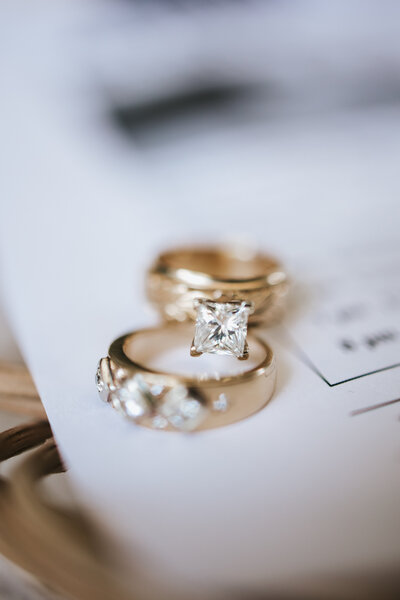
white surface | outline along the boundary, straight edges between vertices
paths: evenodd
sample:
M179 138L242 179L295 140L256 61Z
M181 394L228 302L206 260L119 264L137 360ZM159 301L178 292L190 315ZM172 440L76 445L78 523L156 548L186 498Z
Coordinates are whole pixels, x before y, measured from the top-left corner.
M327 265L323 277L316 275L308 281L308 289L314 291L303 304L301 314L295 323L293 333L298 344L320 374L333 386L378 370L388 369L400 364L400 284L398 276L400 267L398 247L394 246L392 250L382 248L377 252L372 248L347 255L345 266L339 262L331 273Z
M81 89L89 83L77 50L59 24L46 33L34 20L35 28L1 32L8 44L7 63L2 65L3 84L10 91L2 101L3 186L0 224L3 282L9 314L25 357L31 369L73 481L83 497L126 546L133 565L137 551L142 554L142 566L175 582L215 588L222 586L288 586L311 576L389 567L400 560L399 404L350 418L350 410L395 398L400 388L400 369L393 369L330 388L273 332L279 364L278 391L268 408L251 419L224 429L190 436L147 431L133 427L98 400L93 381L97 358L105 354L110 341L125 331L157 321L144 303L143 272L160 247L194 239L215 241L239 232L285 260L296 282L303 282L304 299L299 299L287 327L301 345L304 335L312 358L329 364L327 375L334 380L344 371L330 347L333 331L316 336L311 322L301 320L308 307L319 303L318 285L333 285L328 263L352 275L355 264L350 254L382 255L388 245L398 251L399 203L400 110L377 108L266 125L242 126L186 137L142 154L121 141L110 130L95 128L89 119L98 99ZM345 367L345 376L375 366L370 358ZM365 285L356 285L350 301L365 302ZM385 278L385 286L398 285L396 269ZM383 357L398 362L396 344ZM367 319L365 334L383 325ZM383 324L398 329L398 313Z

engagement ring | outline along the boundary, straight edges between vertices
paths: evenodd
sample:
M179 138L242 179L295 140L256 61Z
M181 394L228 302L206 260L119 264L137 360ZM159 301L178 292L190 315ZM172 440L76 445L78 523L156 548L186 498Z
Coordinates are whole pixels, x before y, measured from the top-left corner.
M196 321L195 331L190 350L192 356L198 356L204 353L228 354L245 360L248 356L248 346L246 340L248 326L268 324L280 318L285 308L288 285L287 276L278 262L270 256L229 249L210 247L188 247L161 253L147 274L147 295L150 301L167 321Z

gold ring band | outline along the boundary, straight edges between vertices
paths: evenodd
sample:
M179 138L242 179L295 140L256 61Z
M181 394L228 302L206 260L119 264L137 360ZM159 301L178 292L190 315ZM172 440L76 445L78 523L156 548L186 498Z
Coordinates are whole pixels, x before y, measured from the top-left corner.
M195 299L234 301L243 301L252 305L254 310L249 319L249 324L273 322L280 317L284 308L288 287L287 277L278 261L268 255L243 253L228 248L208 247L185 247L161 253L147 274L147 297L166 321L196 320Z
M155 355L178 346L184 347L192 335L188 326L167 324L158 328L139 330L120 337L111 344L108 356L100 360L96 376L96 384L101 397L128 418L145 427L174 431L189 431L216 428L244 419L264 407L272 396L275 386L276 372L274 355L270 347L261 339L253 335L249 336L249 344L253 357L253 364L246 369L244 363L235 363L237 373L222 373L182 374L165 372L151 366Z

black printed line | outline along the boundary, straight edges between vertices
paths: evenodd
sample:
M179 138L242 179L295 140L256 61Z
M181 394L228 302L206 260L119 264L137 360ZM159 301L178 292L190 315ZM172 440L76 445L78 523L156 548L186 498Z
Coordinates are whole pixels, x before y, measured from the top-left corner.
M350 416L355 416L374 410L388 406L400 402L400 398L396 399L377 404L372 405L359 409L358 409L351 411Z
M358 375L338 382L332 383L328 383L329 386L332 387L353 381L358 379L389 370L400 367L400 363L396 363L396 364L385 367L375 370Z
M400 363L395 363L395 364L384 367L342 380L332 383L325 377L308 356L297 343L291 334L285 329L285 333L290 341L299 359L304 363L330 387L334 387L362 378L382 372L396 368L400 368Z

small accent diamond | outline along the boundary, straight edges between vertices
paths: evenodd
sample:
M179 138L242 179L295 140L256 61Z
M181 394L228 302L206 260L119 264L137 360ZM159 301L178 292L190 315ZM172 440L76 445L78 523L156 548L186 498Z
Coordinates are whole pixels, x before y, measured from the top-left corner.
M110 395L109 400L112 407L119 412L122 411L122 404L118 393L119 391L120 390L113 392Z
M155 384L151 386L150 391L153 396L159 396L163 393L164 389L164 386L160 384Z
M152 426L158 429L163 429L167 427L168 426L168 422L167 419L160 415L156 415L152 420Z
M187 388L183 386L179 385L174 387L165 395L164 400L158 411L177 429L184 431L191 431L197 428L205 418L207 414L207 410L203 404L198 398L191 396Z
M96 387L101 399L105 402L108 402L110 392L115 390L113 375L111 371L110 361L108 357L100 359L97 368L95 378Z
M125 381L123 385L117 392L121 401L126 416L136 420L150 415L152 411L153 403L149 387L146 383L141 375L135 375L134 377Z
M145 397L138 393L128 399L124 402L124 410L127 416L134 419L138 419L150 413L150 408L148 403Z
M223 393L221 393L218 398L217 400L214 400L213 405L214 410L220 412L224 412L228 409L229 403L227 396Z
M101 393L104 389L105 385L103 380L102 380L100 367L100 363L99 361L98 366L96 371L95 380L96 386L99 393Z

